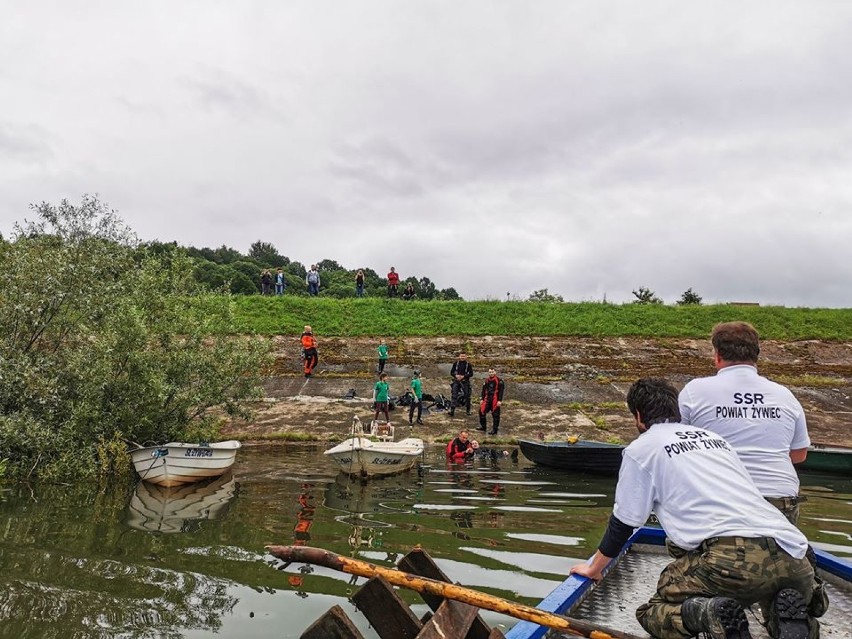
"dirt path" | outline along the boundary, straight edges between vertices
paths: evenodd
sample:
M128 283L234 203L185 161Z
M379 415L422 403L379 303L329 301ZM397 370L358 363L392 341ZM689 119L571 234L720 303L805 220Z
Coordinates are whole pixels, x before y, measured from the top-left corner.
M494 366L507 383L500 434L501 441L523 438L561 439L571 435L603 441L630 442L637 434L624 404L626 389L639 376L656 375L668 377L678 388L694 377L714 374L708 340L675 339L554 337L529 339L508 337L450 338L411 338L390 339L389 379L392 394L399 395L407 389L413 368L422 371L424 392L449 394L449 369L459 351L467 352L476 372L473 387L476 398L487 367ZM272 373L265 383L266 399L258 405L256 418L252 423L236 422L226 425L224 434L253 440L303 432L323 441L343 438L355 413L366 423L372 418L370 399L375 378L377 340L364 338L319 338L320 363L314 377L307 381L301 374L296 337L273 337L276 359ZM814 341L783 342L763 341L759 372L789 387L805 407L812 441L852 446L852 344ZM462 428L475 429L477 422L476 408L469 418L461 410L453 419L445 412L424 415L425 426L415 427L414 434L429 441L450 437ZM392 412L392 421L404 430L408 423L404 406ZM355 399L342 399L349 389L355 389Z

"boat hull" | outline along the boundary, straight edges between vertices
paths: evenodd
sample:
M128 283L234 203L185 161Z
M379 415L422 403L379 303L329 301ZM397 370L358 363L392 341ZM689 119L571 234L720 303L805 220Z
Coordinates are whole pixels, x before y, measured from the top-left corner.
M340 471L352 476L371 477L390 475L405 472L414 466L423 453L423 440L416 438L409 438L396 442L375 442L363 437L351 437L323 453L334 462Z
M221 476L233 466L240 443L234 440L203 445L173 442L161 446L142 448L131 451L131 458L135 468L141 479L147 482L166 487L173 487Z
M798 465L797 468L810 472L819 472L837 474L852 476L852 449L848 448L819 446L809 448L805 461Z
M665 550L665 534L660 528L642 527L635 532L620 555L604 570L604 579L596 586L591 580L574 575L570 576L537 605L540 610L568 615L611 627L616 627L639 636L647 636L636 621L634 611L639 604L644 603L653 595L660 572L671 560ZM820 620L824 636L833 639L852 639L852 562L815 548L817 567L827 586L830 602L828 612ZM540 639L544 637L569 637L555 632L548 634L548 629L535 623L524 621L517 624L505 634L506 639ZM750 621L750 629L754 639L769 639L760 625Z
M574 443L564 442L540 442L529 440L519 440L519 447L523 455L531 461L539 465L571 471L616 476L620 469L624 447L620 445L584 440L580 440Z

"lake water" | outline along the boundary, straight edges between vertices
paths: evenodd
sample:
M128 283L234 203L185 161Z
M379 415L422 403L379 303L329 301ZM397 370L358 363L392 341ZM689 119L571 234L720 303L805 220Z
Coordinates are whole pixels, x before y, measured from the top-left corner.
M376 636L347 599L366 580L326 569L294 565L284 567L264 551L265 544L316 546L390 567L416 544L422 545L454 582L533 605L561 582L570 566L592 554L609 518L615 480L576 475L536 467L524 459L475 460L467 465L447 464L442 447L427 448L420 471L361 484L339 475L317 447L283 446L243 447L231 475L203 484L168 492L142 483L103 490L88 486L4 485L0 505L0 637L278 638L296 636L334 604L340 604L367 637ZM803 506L801 526L815 545L846 557L852 556L852 481L827 475L805 476L801 480L809 500ZM401 594L419 616L427 611L416 594L405 591ZM515 620L485 612L486 622L508 628Z

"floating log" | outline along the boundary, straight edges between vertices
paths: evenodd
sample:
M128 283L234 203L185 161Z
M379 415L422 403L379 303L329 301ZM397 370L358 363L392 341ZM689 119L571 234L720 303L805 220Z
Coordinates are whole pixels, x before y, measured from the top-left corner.
M487 609L569 633L594 639L639 639L634 635L610 629L581 620L551 613L453 584L417 576L397 570L380 567L370 563L342 556L322 549L303 546L268 546L267 550L274 556L286 562L294 562L318 565L350 574L371 578L381 576L391 584L465 603L480 608Z

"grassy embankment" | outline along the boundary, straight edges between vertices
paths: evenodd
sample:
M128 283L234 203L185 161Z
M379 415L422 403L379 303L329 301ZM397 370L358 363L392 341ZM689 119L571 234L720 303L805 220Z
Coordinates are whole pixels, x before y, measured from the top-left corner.
M319 336L399 336L502 335L690 337L696 338L707 337L712 326L720 321L743 320L753 323L764 339L787 340L814 339L836 341L852 340L852 309L821 309L724 305L690 306L584 303L544 303L481 301L473 302L405 301L372 298L348 299L246 296L234 298L235 323L240 333L300 335L305 324L310 324Z

